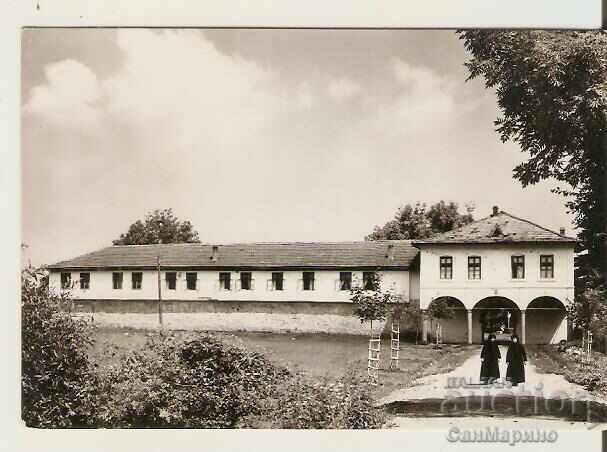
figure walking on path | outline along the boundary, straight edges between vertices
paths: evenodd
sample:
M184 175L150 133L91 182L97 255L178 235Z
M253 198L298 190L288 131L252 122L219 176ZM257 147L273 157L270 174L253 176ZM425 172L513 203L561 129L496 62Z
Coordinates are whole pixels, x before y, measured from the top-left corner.
M506 380L511 382L513 386L517 386L518 383L525 382L525 368L524 366L527 361L526 353L523 345L521 344L517 335L512 335L511 339L511 343L508 349L506 358L507 366Z
M501 358L501 354L496 341L496 337L494 334L490 334L487 340L484 344L481 353L481 361L480 384L490 384L500 378L499 366L499 361Z

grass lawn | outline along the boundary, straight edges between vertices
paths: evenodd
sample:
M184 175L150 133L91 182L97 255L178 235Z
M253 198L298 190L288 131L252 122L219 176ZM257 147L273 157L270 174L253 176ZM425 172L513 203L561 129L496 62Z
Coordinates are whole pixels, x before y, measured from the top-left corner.
M363 336L308 334L239 333L208 333L231 344L238 345L265 355L276 364L285 366L293 371L300 372L311 378L337 378L350 368L366 375L368 339ZM437 350L430 345L419 345L408 343L401 343L400 359L400 370L389 370L390 358L390 343L389 338L382 342L382 357L380 379L380 384L374 391L376 397L381 397L397 389L411 385L415 379L425 375L448 372L458 366L471 354L477 351L478 346L456 345L443 345L442 349ZM109 359L103 356L103 351L112 345L124 350L136 350L144 345L148 335L156 335L158 330L106 329L99 328L96 332L96 342L91 354L99 359ZM186 337L197 333L189 331L177 331L176 335Z

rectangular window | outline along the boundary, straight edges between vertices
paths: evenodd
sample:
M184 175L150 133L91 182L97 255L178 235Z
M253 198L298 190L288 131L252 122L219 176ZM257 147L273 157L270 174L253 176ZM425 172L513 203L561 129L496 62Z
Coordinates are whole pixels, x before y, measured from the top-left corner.
M86 272L88 273L80 273L80 289L83 290L88 290L90 287L90 273Z
M525 260L524 256L511 256L511 263L512 279L525 279Z
M231 290L231 273L229 272L220 272L219 275L219 286L220 290Z
M452 256L441 256L440 259L440 279L451 280L453 276L453 260Z
M252 290L252 276L251 272L241 272L240 274L240 278L241 290Z
M481 256L468 256L468 280L481 280Z
M166 282L166 286L168 290L176 290L177 280L177 276L176 272L166 272L165 275Z
M309 291L314 290L314 276L315 278L314 272L303 272L302 276L303 278L303 290L305 291Z
M363 272L363 289L366 290L372 290L374 289L375 279L375 272L372 271L368 272Z
M142 272L132 272L132 289L137 290L141 289L142 287Z
M197 272L187 272L186 275L186 284L187 290L196 290L197 288Z
M61 288L64 289L69 289L71 286L71 273L67 272L62 272L61 275Z
M284 287L284 276L282 272L273 272L272 275L272 289L275 290L282 291Z
M554 279L554 255L540 255L540 278L545 279Z
M123 285L123 273L121 272L113 272L112 275L112 283L113 289L117 290L122 289Z
M340 290L345 291L347 291L351 290L352 286L352 272L340 272L340 281L339 286Z

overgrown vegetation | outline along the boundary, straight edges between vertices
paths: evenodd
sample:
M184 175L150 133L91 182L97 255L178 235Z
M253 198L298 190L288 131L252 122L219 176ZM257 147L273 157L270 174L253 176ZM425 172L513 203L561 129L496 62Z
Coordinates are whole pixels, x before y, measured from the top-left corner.
M46 273L39 269L28 268L23 271L22 276L21 320L22 338L22 416L27 426L41 428L58 428L85 427L93 425L95 420L97 399L97 376L87 357L87 349L92 343L91 325L85 321L73 318L69 313L69 294L56 294L49 290Z
M559 352L557 346L546 345L548 346L530 346L528 352L529 356L534 362L540 372L545 373L554 373L563 375L568 381L580 385L589 391L594 393L602 397L607 397L607 356L600 353L594 353L592 360L584 361L580 350L572 348L567 352Z
M242 423L242 427L290 429L371 429L381 427L385 422L385 415L382 409L375 406L370 387L365 379L353 371L349 371L341 378L336 381L325 378L318 382L312 383L301 375L297 375L276 388L272 397L265 399L259 415L248 416Z

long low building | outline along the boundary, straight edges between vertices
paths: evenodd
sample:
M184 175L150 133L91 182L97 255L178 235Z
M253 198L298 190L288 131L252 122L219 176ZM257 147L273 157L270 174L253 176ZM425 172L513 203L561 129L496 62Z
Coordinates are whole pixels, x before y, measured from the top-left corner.
M369 330L353 314L350 290L356 284L367 286L375 273L381 275L383 289L391 289L404 303L417 303L426 315L421 327L424 340L434 335L439 324L444 342L480 342L490 331L505 334L516 332L527 342L539 343L556 342L567 337L565 306L573 297L573 261L575 240L494 208L491 216L428 240L366 241L361 242L209 244L169 244L112 246L49 266L51 287L57 290L70 290L78 310L91 314L98 323L115 326L142 328L156 327L159 323L158 306L161 297L163 326L178 329L309 332L367 334ZM442 299L453 307L454 317L440 320L431 318L432 303Z

